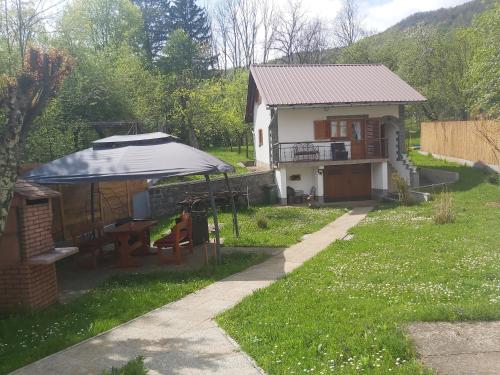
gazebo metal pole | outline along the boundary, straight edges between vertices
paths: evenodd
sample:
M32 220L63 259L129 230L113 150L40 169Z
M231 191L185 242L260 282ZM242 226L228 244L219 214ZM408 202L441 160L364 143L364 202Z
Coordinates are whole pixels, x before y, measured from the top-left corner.
M233 229L234 234L235 232L236 237L239 237L239 229L238 225L237 214L233 193L229 179L227 173L224 173L224 177L226 182L227 188L229 192L230 196L230 201L232 209Z
M214 224L215 230L216 242L215 247L216 245L216 263L218 264L222 263L221 262L220 237L218 219L218 216L212 184L211 183L210 178L208 174L205 174L205 177L208 187L209 196L213 213Z

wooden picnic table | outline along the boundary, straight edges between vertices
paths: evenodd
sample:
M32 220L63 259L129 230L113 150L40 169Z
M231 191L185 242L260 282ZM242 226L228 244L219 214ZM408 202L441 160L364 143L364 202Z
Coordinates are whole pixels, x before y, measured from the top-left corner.
M148 220L143 220L139 221L133 221L119 225L111 230L109 232L117 242L117 248L119 256L117 267L134 267L141 266L142 262L132 257L132 253L135 252L142 255L149 255L149 249L150 240L149 236L150 228L155 225L158 221Z

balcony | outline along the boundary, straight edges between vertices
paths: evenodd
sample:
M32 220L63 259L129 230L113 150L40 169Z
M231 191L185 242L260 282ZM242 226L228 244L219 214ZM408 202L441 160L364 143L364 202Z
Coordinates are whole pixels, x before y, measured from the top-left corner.
M273 144L273 161L276 163L302 163L322 161L335 162L339 164L344 164L350 161L384 159L388 157L387 144L387 139L374 139L370 140L358 140L360 141L344 140L306 142L284 143Z

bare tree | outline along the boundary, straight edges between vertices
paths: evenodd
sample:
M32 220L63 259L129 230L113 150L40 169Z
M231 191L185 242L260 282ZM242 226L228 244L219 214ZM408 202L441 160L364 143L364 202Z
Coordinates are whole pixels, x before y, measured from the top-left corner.
M327 49L329 45L326 31L322 22L320 19L314 19L306 24L298 38L297 41L296 51L294 51L294 56L298 63L321 63L325 49Z
M228 16L227 11L223 3L220 3L214 11L213 17L215 25L212 29L215 35L213 40L216 40L216 45L218 44L220 47L220 54L222 55L223 65L224 72L227 72L228 66L229 52L229 48L228 44L230 35L229 34Z
M273 48L276 40L276 34L278 23L279 9L274 5L275 3L269 0L260 0L260 13L262 24L262 31L263 35L262 42L262 62L265 63L268 61L270 52Z
M344 0L343 5L336 17L334 27L334 33L336 37L338 45L343 47L351 45L367 34L366 30L362 27L362 20L356 0Z
M24 61L24 57L29 46L34 40L37 35L45 34L44 23L55 14L50 13L61 4L60 0L47 5L44 0L31 0L27 1L19 0L3 0L2 14L3 26L1 30L6 42L9 61L9 70L16 60L22 64Z
M299 48L299 39L307 23L307 19L302 4L301 0L289 0L286 7L283 12L281 12L278 18L278 26L276 30L276 38L275 49L283 54L283 60L288 63L292 63L293 61L294 54Z
M225 0L226 14L226 22L229 24L228 43L229 56L233 67L240 67L242 59L242 51L241 42L239 36L239 19L238 8L237 4L235 0Z
M242 49L245 66L249 66L255 61L255 49L258 29L260 22L258 15L258 5L256 0L235 0L238 17L238 25L237 29L238 35Z

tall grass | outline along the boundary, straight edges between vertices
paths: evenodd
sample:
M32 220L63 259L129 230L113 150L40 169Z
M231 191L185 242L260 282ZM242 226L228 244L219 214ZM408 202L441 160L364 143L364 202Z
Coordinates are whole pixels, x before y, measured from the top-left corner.
M436 224L444 224L453 222L455 218L453 210L453 199L451 193L447 191L439 193L434 201L434 214L433 219Z

